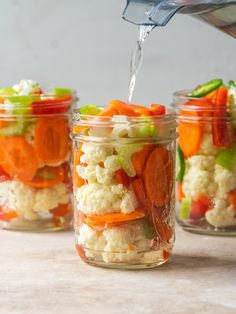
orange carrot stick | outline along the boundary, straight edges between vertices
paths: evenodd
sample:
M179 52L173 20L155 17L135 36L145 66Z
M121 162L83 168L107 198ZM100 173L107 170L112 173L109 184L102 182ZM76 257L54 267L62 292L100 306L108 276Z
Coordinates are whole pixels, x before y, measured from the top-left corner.
M134 111L136 110L134 110L130 107L124 102L117 100L113 100L109 103L109 107L116 109L119 113L119 114L129 116L139 116L139 114Z
M132 163L135 170L138 176L141 176L143 173L146 161L151 152L153 148L153 146L145 146L142 150L137 152L132 155Z
M87 222L87 221L91 223L94 222L98 227L98 225L103 226L106 224L111 224L129 221L132 220L143 218L145 216L145 212L141 210L137 209L136 210L128 214L126 214L119 212L115 212L107 214L101 215L87 215L86 219L85 217L85 222Z
M167 167L169 160L169 155L168 150L163 147L156 147L151 153L148 158L145 167L143 175L144 179L145 188L147 196L151 204L155 206L161 206L165 205L168 201L170 197L169 195L170 183L168 180L173 179L168 177Z

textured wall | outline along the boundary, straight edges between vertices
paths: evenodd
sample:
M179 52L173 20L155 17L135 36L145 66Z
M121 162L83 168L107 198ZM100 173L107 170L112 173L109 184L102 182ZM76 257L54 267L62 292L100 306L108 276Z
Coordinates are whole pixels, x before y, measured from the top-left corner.
M136 38L137 28L121 19L121 15L125 0L0 0L0 36L1 40L0 61L1 85L11 84L22 78L33 78L46 85L62 85L71 86L78 89L81 99L81 103L102 103L112 98L119 98L126 99L129 74L129 64L131 52ZM164 28L154 30L145 44L145 50L144 63L139 76L134 96L134 101L142 103L162 101L168 103L171 98L171 93L176 90L190 87L216 76L236 79L235 66L235 40L214 29L187 16L177 16Z

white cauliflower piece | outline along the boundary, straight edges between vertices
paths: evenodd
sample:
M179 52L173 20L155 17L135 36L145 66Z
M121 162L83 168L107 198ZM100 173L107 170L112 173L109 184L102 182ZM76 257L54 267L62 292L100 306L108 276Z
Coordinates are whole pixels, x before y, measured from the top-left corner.
M109 146L105 146L92 144L88 143L84 143L81 148L81 149L84 154L80 157L80 161L87 164L94 165L101 163L99 162L104 162L108 156L112 155L114 151L113 147Z
M14 181L6 181L1 183L0 184L0 205L4 211L8 211L10 209L16 211L19 216L29 220L34 220L38 219L38 214L42 212L47 212L51 209L55 208L60 204L65 204L69 202L69 196L66 185L63 182L51 188L47 188L37 189L26 185L20 182Z
M115 125L114 125L110 136L113 138L133 137L137 136L136 135L136 131L135 128L131 126L131 124L128 120L127 116L117 115L119 116L114 116L112 119L113 122L115 122Z
M85 185L77 189L76 197L77 201L77 209L87 214L96 214L100 215L113 212L118 212L129 213L133 211L137 208L137 202L135 197L132 191L130 191L121 184L115 185L107 185L96 183Z
M111 155L113 156L108 156L104 162L104 166L105 168L111 170L109 171L114 172L120 169L121 167L119 159L117 155Z
M187 166L183 181L183 190L185 195L194 199L197 199L200 194L203 194L211 196L216 194L215 193L218 185L214 182L213 159L208 156L194 156L189 158L187 162Z
M131 144L127 145L117 145L116 150L118 154L118 156L122 169L126 172L128 176L133 177L136 175L136 172L133 166L132 161L131 159L133 154L143 149L143 145L141 144Z
M197 153L197 154L202 155L214 156L217 155L218 151L217 147L213 144L212 135L212 133L205 133L202 140L199 150Z
M33 209L36 212L43 212L48 211L56 207L60 204L67 204L69 201L69 195L67 190L67 186L63 183L61 183L49 188L38 189L35 194L35 203Z
M136 222L134 223L126 224L122 226L110 228L107 229L102 232L95 231L86 225L83 225L80 229L78 239L78 244L85 248L85 252L87 256L91 258L96 257L99 253L105 262L108 263L135 261L140 259L139 252L147 251L150 249L149 244L149 240L146 238L142 223L143 222Z
M76 166L76 170L79 176L80 177L85 180L87 180L89 184L93 183L97 183L96 170L96 166L94 165L89 165L85 167L81 165L77 165L79 166Z
M96 167L96 172L97 182L101 184L110 184L112 182L113 178L113 174L110 170L110 169L100 167L98 164Z
M223 200L215 200L214 208L206 212L205 217L208 223L214 226L215 227L224 227L235 226L236 224L236 213L233 206L231 205L227 207L227 202Z
M236 188L236 177L235 173L217 164L215 166L215 174L214 179L218 186L218 189L216 194L217 198L227 198L227 193L232 190Z
M101 167L98 165L89 165L85 167L80 165L76 167L76 168L78 175L85 180L87 180L88 184L94 183L109 184L113 182L114 171L113 173L110 168L105 168Z
M187 159L186 164L187 162L187 167L195 167L201 170L214 171L215 163L215 157L211 156L197 155L195 155Z
M19 95L23 96L28 95L38 89L39 87L38 83L32 80L28 80L24 79L19 82L19 84L17 84L13 85L13 88L18 94Z

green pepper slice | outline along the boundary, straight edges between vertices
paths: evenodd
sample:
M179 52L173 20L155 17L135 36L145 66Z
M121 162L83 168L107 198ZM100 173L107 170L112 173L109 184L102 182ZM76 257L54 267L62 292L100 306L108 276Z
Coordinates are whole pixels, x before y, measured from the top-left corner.
M212 80L203 85L200 86L195 89L190 93L189 92L188 96L193 97L202 97L206 95L220 87L223 83L224 82L220 79L215 79L213 80Z
M176 181L178 182L182 182L183 180L183 179L185 172L185 164L184 155L179 145L177 145L177 158L178 168L178 172L176 177Z

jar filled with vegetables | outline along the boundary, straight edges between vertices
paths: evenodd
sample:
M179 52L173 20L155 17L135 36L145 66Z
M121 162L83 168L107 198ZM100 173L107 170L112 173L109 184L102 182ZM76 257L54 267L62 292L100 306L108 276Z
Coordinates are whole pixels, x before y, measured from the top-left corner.
M6 229L30 231L52 231L66 228L70 225L72 216L71 197L70 146L69 133L69 120L71 108L76 103L76 96L73 90L65 88L42 89L37 83L31 80L23 80L12 87L5 87L0 89L0 227Z
M93 105L84 106L75 112L73 120L73 169L74 207L74 222L76 246L77 252L84 261L93 265L118 268L144 268L153 267L165 263L171 254L174 242L174 209L175 205L174 186L176 119L174 110L168 110L162 105L154 104L149 107L129 104L114 99L106 108L100 108Z
M178 110L179 118L179 128L178 126L179 137L177 150L178 162L177 180L178 200L178 210L177 214L178 220L184 229L195 232L200 233L216 235L236 235L236 105L236 81L231 81L225 85L221 79L215 79L190 91L181 91L174 94L173 106Z

